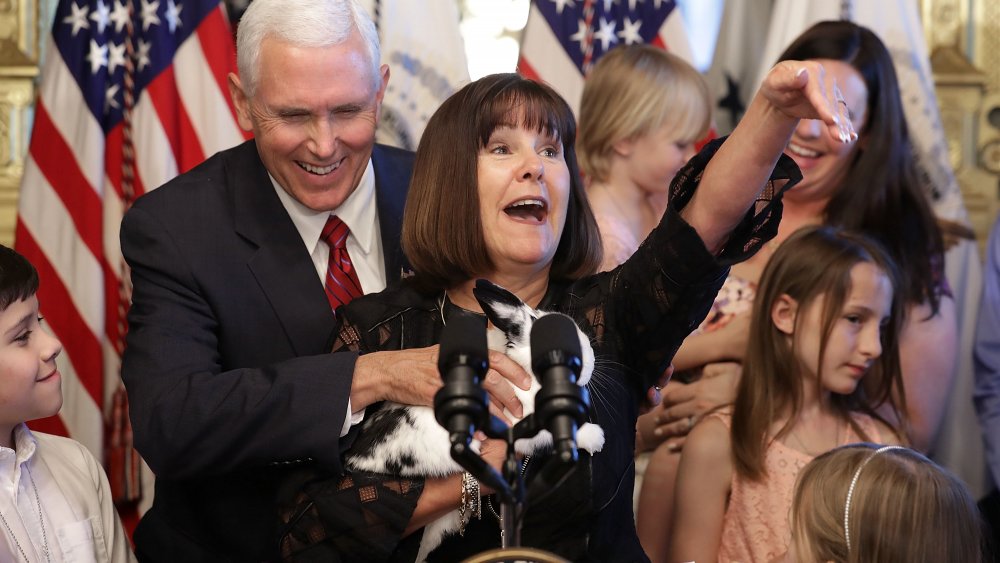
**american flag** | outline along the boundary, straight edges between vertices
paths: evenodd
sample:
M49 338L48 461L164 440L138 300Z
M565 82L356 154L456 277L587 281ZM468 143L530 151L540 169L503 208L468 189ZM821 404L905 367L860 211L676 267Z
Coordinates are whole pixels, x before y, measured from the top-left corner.
M603 54L616 46L640 43L650 43L666 49L692 63L691 49L681 15L674 1L662 0L533 0L521 46L518 70L524 76L548 83L565 98L573 109L577 112L586 74Z
M72 436L101 458L106 446L114 446L109 471L113 489L134 473L138 461L131 456L124 396L120 388L119 364L129 295L128 276L120 252L118 234L121 216L134 198L200 163L206 156L244 140L227 93L226 74L235 68L235 53L230 25L219 0L60 0L47 42L32 135L22 181L14 246L38 268L41 279L39 297L43 317L65 346L59 361L65 400L60 415L31 424L35 429Z

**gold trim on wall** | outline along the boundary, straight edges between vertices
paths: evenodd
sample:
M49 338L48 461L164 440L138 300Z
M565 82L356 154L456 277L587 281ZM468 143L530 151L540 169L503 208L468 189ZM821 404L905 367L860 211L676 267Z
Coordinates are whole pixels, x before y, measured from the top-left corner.
M951 159L969 214L969 218L983 251L986 237L1000 210L1000 64L1000 4L994 0L922 0L921 7L924 29L928 44L941 113Z
M42 8L38 0L0 0L0 243L10 245L13 241L19 187L29 140L35 89L42 49L41 41L45 34L47 25L41 23Z
M30 130L30 114L33 101L34 84L30 78L12 78L0 77L0 242L6 245L12 244L15 224L19 186L24 166L24 158L27 153Z

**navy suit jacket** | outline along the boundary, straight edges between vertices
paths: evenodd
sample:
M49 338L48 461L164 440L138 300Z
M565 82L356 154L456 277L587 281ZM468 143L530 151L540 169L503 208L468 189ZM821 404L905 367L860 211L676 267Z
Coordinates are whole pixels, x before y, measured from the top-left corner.
M275 483L293 466L309 459L339 472L339 455L353 437L338 438L345 419L356 357L353 353L328 354L336 322L308 252L276 194L252 140L215 155L197 167L138 199L122 220L121 249L132 271L133 299L121 374L128 392L136 447L157 476L153 507L141 521L135 535L139 558L148 561L258 561L276 558ZM387 278L392 286L405 265L398 238L414 154L377 144L373 151L377 201Z

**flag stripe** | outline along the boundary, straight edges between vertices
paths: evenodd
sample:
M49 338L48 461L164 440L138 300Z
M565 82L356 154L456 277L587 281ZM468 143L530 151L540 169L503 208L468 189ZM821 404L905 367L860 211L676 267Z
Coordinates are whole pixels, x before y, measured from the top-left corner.
M131 431L120 391L120 356L129 290L118 283L128 276L121 256L117 230L132 195L140 195L201 162L206 155L229 147L246 138L236 123L225 85L226 75L235 68L235 51L225 12L218 0L186 0L182 2L143 2L143 9L134 12L131 26L122 18L124 3L105 0L59 0L42 64L37 111L21 187L14 246L37 266L42 280L39 295L43 315L65 348L57 361L63 377L64 404L58 420L41 421L38 426L71 436L85 444L95 456L104 457L104 416L109 416L111 459L118 465L108 471L115 500L133 499L139 488L135 480L140 462L131 450ZM134 45L134 96L129 139L124 128L126 43ZM134 165L127 189L123 166L127 148L134 149ZM112 409L111 399L117 392L118 404ZM114 10L106 21L105 7Z
M56 335L64 335L61 339L65 355L69 358L84 387L97 405L100 401L103 388L100 348L92 330L84 323L75 307L58 307L44 306L46 321ZM41 282L37 293L40 304L66 303L71 301L67 287L60 283L60 277L26 226L22 223L17 226L16 235L21 253L30 259L38 271Z
M98 123L88 111L80 111L83 103L79 86L65 67L60 57L53 57L51 63L43 66L38 106L44 106L51 117L51 122L65 143L72 148L73 157L89 184L95 191L99 189L101 180L104 176L103 161L104 136ZM50 38L47 44L47 53L53 54L57 51ZM31 146L35 146L37 137L33 132ZM44 144L38 142L42 149L46 148Z
M218 120L228 125L236 125L236 111L228 92L228 76L230 72L236 72L235 51L226 48L224 44L215 39L221 34L230 34L230 29L226 19L224 8L220 5L218 9L209 14L197 32L199 40L197 44L203 54L200 60L204 62L205 68L199 72L206 72L213 77L217 86L217 93L221 93L222 102L229 108L231 119L224 119L225 115L217 112ZM179 69L188 66L181 51L185 50L188 44L184 44L177 55L181 58L178 62ZM206 91L213 90L207 87L209 82L202 76L196 83ZM237 125L236 132L240 138L248 139L251 134L243 132Z
M35 124L33 134L45 141L31 144L29 153L36 163L38 171L45 175L48 182L57 192L69 214L81 238L95 256L104 255L92 218L100 216L100 201L91 185L87 181L72 155L73 151L54 128L44 104L39 104L35 113Z
M68 429L59 414L41 419L37 419L31 422L31 428L38 431L63 436L68 435ZM62 375L65 379L65 374Z
M106 185L111 187L118 199L124 199L125 195L123 191L122 180L122 168L123 156L121 151L123 131L123 124L119 124L108 132L107 137L104 157L105 163L105 175Z
M144 93L139 100L134 112L133 123L134 132L133 137L136 159L136 174L145 186L154 188L178 174L176 156L170 149L170 143L148 95Z
M117 199L124 201L125 197L122 182L123 168L123 125L119 124L109 132L105 148L106 180L117 196ZM144 184L140 175L136 173L132 180L132 189L133 197L137 197L145 193Z
M197 137L210 146L232 146L245 139L243 131L238 127L227 91L225 77L220 81L212 68L205 64L212 58L202 50L203 43L196 41L189 41L178 50L176 69L178 74L192 78L189 74L194 74L194 80L178 80L177 87L182 106L188 115ZM230 111L221 111L222 107L229 107Z
M187 113L181 105L175 79L173 66L165 69L147 88L150 98L156 111L159 122L163 125L167 140L174 155L178 162L179 172L184 172L204 160L204 154Z
M85 323L91 332L99 331L103 324L102 304L93 298L101 294L100 283L102 269L99 259L82 241L63 202L40 173L33 159L29 157L25 167L24 181L32 181L34 190L22 190L20 204L22 209L19 217L18 228L24 228L31 232L34 238L32 243L44 251L44 256L52 264L58 279L52 281L64 284L72 301L59 304L73 309L85 319ZM14 238L20 251L20 242L16 231Z

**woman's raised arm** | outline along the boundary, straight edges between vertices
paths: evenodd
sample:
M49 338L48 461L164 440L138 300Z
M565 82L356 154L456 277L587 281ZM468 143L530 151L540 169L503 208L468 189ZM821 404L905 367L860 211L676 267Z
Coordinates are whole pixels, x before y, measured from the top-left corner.
M822 65L814 61L783 61L771 69L740 122L709 163L697 190L691 201L681 212L682 217L698 232L709 251L717 253L724 247L730 233L740 221L761 192L800 119L819 119L829 127L834 136L847 143L855 142L857 135L848 117L848 108L834 80L827 77Z

